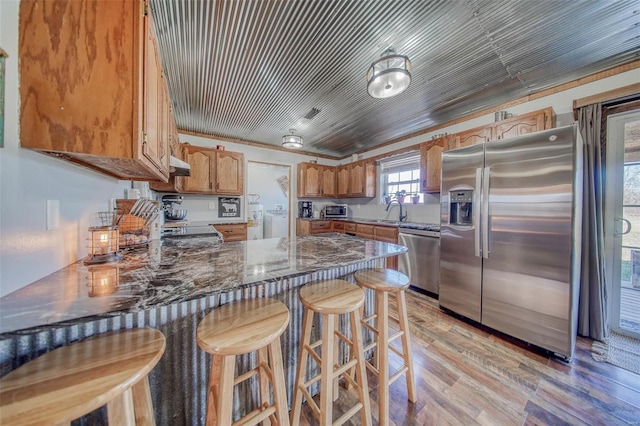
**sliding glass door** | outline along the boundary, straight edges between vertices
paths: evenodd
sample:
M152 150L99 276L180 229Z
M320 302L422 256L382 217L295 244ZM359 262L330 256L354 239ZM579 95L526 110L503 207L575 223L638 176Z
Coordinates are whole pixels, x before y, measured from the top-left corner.
M605 234L607 253L607 264L611 286L611 326L613 330L640 338L640 110L636 110L609 116L607 121L606 184L605 209Z

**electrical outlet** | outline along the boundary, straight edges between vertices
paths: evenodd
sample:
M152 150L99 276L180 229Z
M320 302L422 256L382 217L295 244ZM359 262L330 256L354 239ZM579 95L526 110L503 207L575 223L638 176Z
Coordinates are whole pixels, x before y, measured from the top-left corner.
M213 201L212 201L208 203L209 210L215 210L216 208L216 203Z

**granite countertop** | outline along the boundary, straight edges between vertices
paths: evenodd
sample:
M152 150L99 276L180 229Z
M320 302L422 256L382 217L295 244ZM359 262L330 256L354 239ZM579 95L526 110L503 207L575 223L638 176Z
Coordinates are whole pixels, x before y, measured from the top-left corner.
M376 225L423 230L427 230L439 232L440 230L440 224L433 223L413 222L403 222L381 219L359 218L299 218L300 220L313 221L342 221Z
M407 247L334 233L290 238L277 238L217 244L209 237L191 237L151 241L149 249L127 254L120 261L101 265L87 266L79 261L0 299L0 334L62 322L83 319L111 313L115 315L143 310L156 306L194 299L259 283L352 264L359 262L406 253Z

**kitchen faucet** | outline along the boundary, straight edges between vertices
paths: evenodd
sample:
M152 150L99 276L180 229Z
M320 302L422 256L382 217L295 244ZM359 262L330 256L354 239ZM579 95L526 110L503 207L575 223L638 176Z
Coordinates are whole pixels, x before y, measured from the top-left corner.
M397 202L399 206L399 222L403 221L407 218L407 214L403 215L403 206L401 202L397 199L393 199L388 202L386 206L385 211L389 211L390 207L393 202Z

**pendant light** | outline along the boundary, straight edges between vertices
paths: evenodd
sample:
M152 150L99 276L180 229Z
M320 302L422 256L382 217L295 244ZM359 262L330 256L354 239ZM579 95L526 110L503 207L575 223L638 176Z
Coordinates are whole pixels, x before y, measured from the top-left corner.
M294 134L295 129L290 129L290 135L284 135L282 138L282 146L286 148L295 149L301 149L303 146L303 138L300 136Z
M405 90L411 84L411 62L407 56L398 55L391 47L382 53L380 58L372 64L367 73L367 89L370 96L374 98L388 98L399 94Z

